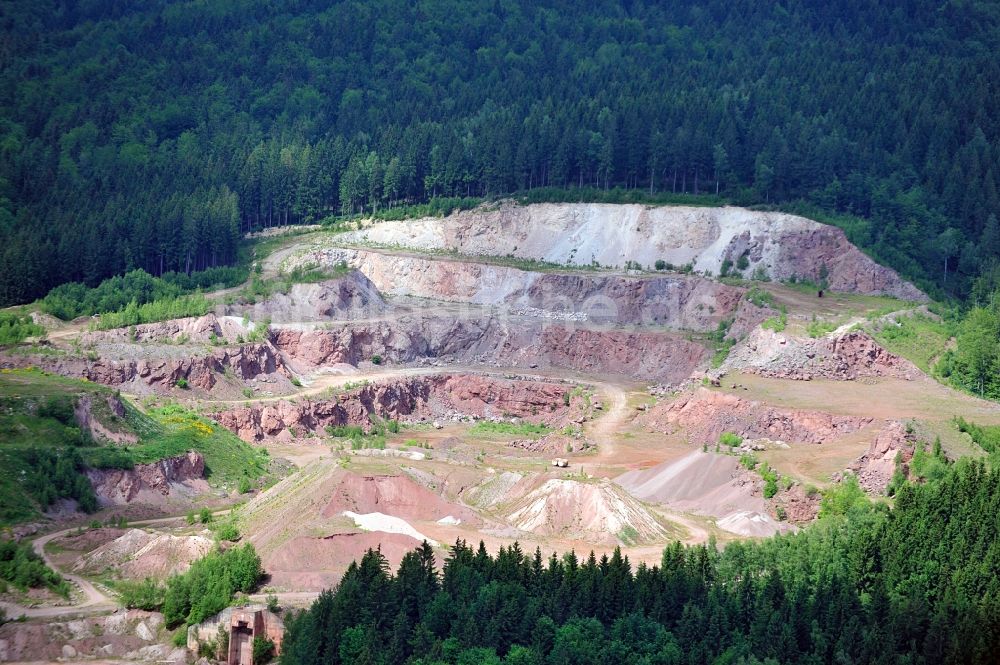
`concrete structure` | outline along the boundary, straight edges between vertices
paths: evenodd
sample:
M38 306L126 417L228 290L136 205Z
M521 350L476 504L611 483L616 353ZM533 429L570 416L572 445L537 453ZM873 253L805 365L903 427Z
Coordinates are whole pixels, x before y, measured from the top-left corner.
M223 660L231 665L254 665L252 652L253 642L256 637L264 637L269 639L275 644L275 655L280 653L284 629L284 624L280 617L266 609L264 605L250 605L242 607L229 608L200 624L190 627L188 633L188 648L198 653L199 645L218 641L221 627L228 635L228 648Z

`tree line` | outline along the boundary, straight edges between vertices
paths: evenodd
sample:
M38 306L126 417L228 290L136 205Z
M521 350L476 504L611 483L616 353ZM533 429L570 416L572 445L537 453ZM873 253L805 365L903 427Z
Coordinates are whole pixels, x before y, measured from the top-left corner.
M962 461L952 466L939 481L923 484L904 483L897 489L894 508L857 502L846 517L829 517L801 532L764 541L732 543L719 552L713 543L688 548L675 543L664 551L660 565L633 564L618 550L600 558L523 552L516 543L493 554L459 540L450 549L439 571L432 548L426 544L405 555L394 575L380 551L370 551L351 566L337 587L323 593L311 608L289 619L280 661L288 665L339 663L482 664L562 664L885 663L986 663L1000 650L1000 522L1000 473L981 462Z
M29 301L64 282L96 283L139 267L154 275L195 271L234 262L240 232L343 214L362 214L442 196L484 197L543 187L702 195L748 204L796 205L850 218L851 237L886 262L940 293L966 295L973 278L1000 254L1000 114L999 9L991 2L935 3L929 0L760 3L744 0L573 3L566 0L320 2L315 0L189 2L124 0L108 3L15 0L3 6L5 60L0 72L0 304Z

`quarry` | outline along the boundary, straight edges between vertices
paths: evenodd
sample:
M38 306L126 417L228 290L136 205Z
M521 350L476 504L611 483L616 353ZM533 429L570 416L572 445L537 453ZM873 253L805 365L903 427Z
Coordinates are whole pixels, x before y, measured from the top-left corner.
M956 413L989 424L1000 423L1000 407L945 387L871 336L871 323L924 307L926 295L849 243L842 230L793 215L744 209L596 204L520 204L504 201L438 218L355 222L347 230L305 229L279 237L255 268L258 282L286 282L286 288L208 293L214 308L206 315L104 330L86 320L49 324L46 337L0 353L0 382L10 394L29 394L28 386L49 382L73 400L73 424L110 451L141 450L133 465L88 464L84 473L99 502L99 512L87 516L71 501L9 527L72 582L70 598L0 596L6 616L27 618L0 626L0 660L99 659L196 661L200 644L229 629L228 662L247 662L255 633L280 635L281 618L266 604L269 596L284 608L305 607L369 549L378 548L393 567L425 540L442 561L455 541L482 542L489 552L516 543L526 552L624 553L632 563L657 563L669 542L718 544L790 533L815 520L824 491L852 476L871 497L883 497L895 472L911 460L921 441L939 437L948 456L968 455L970 445L951 424ZM229 525L259 553L267 581L238 607L191 627L184 644L175 647L159 613L119 607L116 585L182 573L219 542L218 524ZM156 427L167 428L155 452L144 443ZM207 441L205 450L185 449L186 441Z

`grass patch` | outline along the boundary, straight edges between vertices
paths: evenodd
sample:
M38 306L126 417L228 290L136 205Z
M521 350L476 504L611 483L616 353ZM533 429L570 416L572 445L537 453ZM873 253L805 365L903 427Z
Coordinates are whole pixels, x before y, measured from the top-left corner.
M911 361L925 373L931 374L936 360L943 354L951 337L951 331L947 323L923 314L914 314L910 316L900 317L895 324L889 323L871 332L876 341L889 351Z
M469 430L469 435L482 436L523 436L536 438L552 432L552 428L542 424L536 424L522 421L514 423L510 422L477 421Z
M780 314L776 317L770 317L761 323L762 328L771 330L775 332L783 332L787 326L787 310L783 304L780 309Z
M195 450L203 454L206 462L206 476L213 485L231 488L266 475L270 461L266 451L250 446L222 427L180 406L170 405L144 413L109 388L86 381L59 376L33 369L0 370L0 524L18 523L39 517L40 512L62 499L73 499L83 511L94 511L98 506L92 487L84 474L87 468L129 468ZM96 440L78 427L74 411L82 399L89 400L90 418L111 432L126 435L136 443L117 444ZM117 416L111 405L124 407L124 415Z
M773 308L775 305L775 296L757 284L753 284L747 292L746 296L746 300L758 307L769 307Z
M183 454L192 449L204 455L206 468L205 475L211 484L228 488L238 487L243 479L256 479L267 474L269 459L267 451L250 446L223 427L182 406L171 405L150 409L146 415L128 404L126 416L133 428L142 432L140 443L128 446L95 448L87 451L85 457L88 464L96 468L125 468Z
M818 319L814 315L813 319L806 326L806 331L809 337L814 338L822 337L834 331L839 326L834 322Z

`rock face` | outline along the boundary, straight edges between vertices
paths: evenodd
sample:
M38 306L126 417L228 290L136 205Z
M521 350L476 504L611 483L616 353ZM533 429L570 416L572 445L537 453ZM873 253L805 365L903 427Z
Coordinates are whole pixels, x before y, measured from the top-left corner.
M149 464L140 464L131 469L91 469L86 472L102 505L124 505L138 500L150 504L163 503L166 498L176 492L191 494L207 490L207 485L203 479L205 468L204 457L199 453L191 451L184 455L168 458Z
M434 218L381 223L347 235L347 240L432 250L451 250L470 255L507 255L561 264L624 266L630 261L649 267L660 259L677 266L692 264L695 270L719 273L724 262L735 264L744 255L748 263L746 275L760 268L774 279L797 277L817 280L824 265L831 290L890 295L909 300L926 301L926 296L891 270L877 264L848 242L842 230L793 215L752 211L740 208L648 207L640 205L590 204L537 204L525 206L507 203L495 208L460 212L443 219Z
M903 474L907 473L907 466L914 454L914 441L903 424L893 421L880 431L871 444L867 452L852 463L848 469L856 474L861 487L872 495L884 495L896 470L896 461L898 456Z
M914 381L923 375L919 369L908 361L887 351L865 332L857 331L815 339L795 338L758 327L743 342L733 349L723 366L724 371L742 371L776 378L806 380L817 378L840 380L853 380L863 377L890 377Z
M111 430L96 417L93 411L94 397L88 394L79 396L74 408L74 417L81 431L89 432L92 438L98 441L104 440L119 444L135 443L139 438L131 432ZM125 417L125 406L118 395L109 395L104 399L111 414L120 419Z
M811 522L817 517L822 496L818 491L808 493L802 485L797 484L786 490L781 490L773 498L771 515L777 519L781 517L779 510L783 513L783 520L793 524L803 524Z
M563 395L571 389L568 385L541 381L500 379L472 374L459 375L436 375L368 385L335 399L313 401L260 403L214 414L216 421L246 441L253 442L276 436L291 429L301 432L314 432L328 426L355 425L370 430L372 416L384 419L431 419L447 413L489 418L513 416L535 421L552 421L564 418L567 412Z
M120 610L111 615L52 622L35 621L23 622L12 621L0 626L0 662L56 662L62 660L98 660L102 661L123 659L148 662L167 659L185 662L185 653L173 653L172 647L154 643L164 621L162 614L135 610Z
M635 277L620 275L542 273L504 266L411 256L390 255L372 251L326 248L306 252L291 259L285 268L309 264L332 265L344 262L356 267L384 294L466 303L500 309L514 314L559 320L587 321L602 324L650 325L704 332L714 330L722 320L732 317L746 289L727 285L696 275L675 275Z
M425 316L404 316L392 321L332 323L322 329L304 331L297 328L284 328L273 331L272 343L294 367L306 371L319 366L346 363L355 365L376 355L392 363L412 362L422 358L449 360L469 364L530 368L557 367L606 375L616 375L674 383L685 380L707 354L705 347L676 333L635 330L590 329L564 323L527 318L511 319L490 316L461 318L429 315Z
M223 373L230 371L239 379L247 380L264 375L278 374L284 376L288 374L279 355L269 343L257 343L231 348L215 348L207 355L159 358L155 357L118 360L103 358L94 359L9 355L0 359L0 367L34 366L62 375L82 378L109 386L121 386L127 384L139 384L154 389L170 389L181 379L185 379L190 387L207 391L214 387Z
M700 388L692 393L667 403L659 403L636 420L649 429L668 433L678 431L684 432L692 443L714 445L723 432L732 432L746 439L764 438L788 442L819 444L857 431L873 423L873 418L835 415L817 411L783 410L727 394Z

